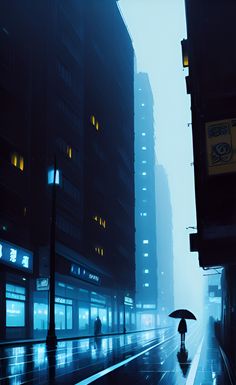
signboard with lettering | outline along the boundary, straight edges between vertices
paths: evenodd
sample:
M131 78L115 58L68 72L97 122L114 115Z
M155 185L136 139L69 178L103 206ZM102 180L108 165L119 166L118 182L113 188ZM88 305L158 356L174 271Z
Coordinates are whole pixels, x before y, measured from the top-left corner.
M37 279L36 280L36 290L39 291L48 291L49 289L49 278L39 278Z
M101 283L101 279L98 275L91 271L79 265L75 264L71 264L71 268L70 271L72 275L85 281L95 284L100 285Z
M6 241L4 241L0 240L0 262L1 262L17 269L20 269L24 271L33 272L33 253L30 251L17 246Z
M124 304L131 306L133 305L133 299L129 297L125 296L124 299Z
M208 122L206 124L206 143L207 147L208 169L208 174L211 175L223 174L232 172L236 172L236 119L229 119L220 121Z

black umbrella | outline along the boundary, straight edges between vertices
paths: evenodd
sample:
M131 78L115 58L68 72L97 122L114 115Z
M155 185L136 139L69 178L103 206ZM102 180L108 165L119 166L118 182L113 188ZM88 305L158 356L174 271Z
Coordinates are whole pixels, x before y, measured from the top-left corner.
M196 320L196 319L195 315L191 312L185 309L180 309L176 310L169 314L169 317L175 318L179 318L190 319Z

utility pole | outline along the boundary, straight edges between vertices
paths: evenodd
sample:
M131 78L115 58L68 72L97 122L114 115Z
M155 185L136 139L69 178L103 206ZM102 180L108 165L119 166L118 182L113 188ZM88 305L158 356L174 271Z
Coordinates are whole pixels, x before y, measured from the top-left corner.
M57 170L56 157L55 155L54 162L53 178L52 191L51 218L50 235L50 277L49 300L49 317L50 315L49 326L47 336L46 343L48 347L56 347L57 343L57 339L55 331L55 238L56 216L56 174Z

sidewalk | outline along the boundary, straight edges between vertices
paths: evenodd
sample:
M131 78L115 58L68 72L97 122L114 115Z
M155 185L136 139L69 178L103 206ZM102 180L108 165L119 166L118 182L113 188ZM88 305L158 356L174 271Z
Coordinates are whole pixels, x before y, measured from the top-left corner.
M200 357L198 359L198 366L197 364L194 380L187 382L186 385L200 385L198 384L206 385L210 384L223 385L234 385L235 381L233 373L226 355L220 346L218 340L216 339L214 331L212 326L209 326L208 330L204 338L200 353Z
M0 341L0 347L8 347L22 345L46 343L46 336L45 338L37 339L12 340ZM94 335L84 335L86 336L82 336L58 337L57 340L60 341L64 341L77 340L90 338L94 338ZM124 334L131 334L135 333L146 332L156 330L169 328L167 327L158 327L158 328L143 330L128 331ZM111 333L105 333L101 335L103 336L109 336L122 335L125 333L121 332L115 332Z

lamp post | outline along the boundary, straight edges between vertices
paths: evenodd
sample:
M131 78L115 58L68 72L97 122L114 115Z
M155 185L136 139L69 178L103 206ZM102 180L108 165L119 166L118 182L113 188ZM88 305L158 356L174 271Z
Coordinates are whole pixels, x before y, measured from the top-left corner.
M49 301L49 326L47 336L46 343L48 347L56 347L57 343L57 339L55 331L55 237L56 215L56 184L59 184L59 173L56 167L57 166L56 161L56 156L54 159L53 177L52 182L52 197L51 214L50 237L50 278ZM58 178L56 177L58 172ZM51 184L50 181L47 182Z

